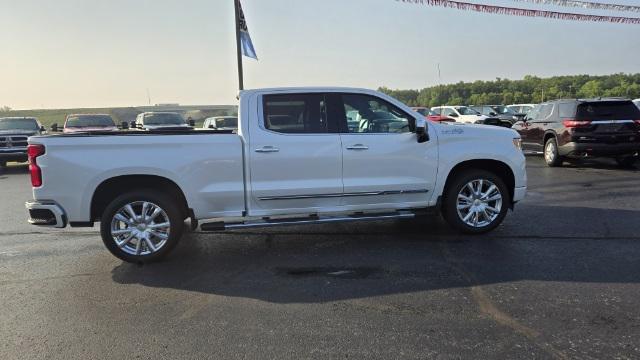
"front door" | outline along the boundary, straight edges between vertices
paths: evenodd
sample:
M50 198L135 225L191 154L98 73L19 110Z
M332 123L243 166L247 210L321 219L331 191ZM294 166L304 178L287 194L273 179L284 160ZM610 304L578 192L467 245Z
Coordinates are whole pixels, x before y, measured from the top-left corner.
M391 103L375 96L360 94L344 94L337 96L340 115L335 115L342 120L341 132L343 160L343 177L344 193L342 204L350 208L409 208L426 206L432 195L437 172L437 141L433 133L430 141L418 144L415 132L415 118ZM347 118L346 114L350 114L350 122L357 121L357 126L347 126Z
M252 216L278 213L289 214L300 212L309 212L335 210L340 204L340 198L343 192L342 179L342 150L340 136L328 122L325 95L320 93L300 94L288 94L264 95L258 105L258 126L250 125L250 139L251 147L249 148L251 200L255 206L250 206Z

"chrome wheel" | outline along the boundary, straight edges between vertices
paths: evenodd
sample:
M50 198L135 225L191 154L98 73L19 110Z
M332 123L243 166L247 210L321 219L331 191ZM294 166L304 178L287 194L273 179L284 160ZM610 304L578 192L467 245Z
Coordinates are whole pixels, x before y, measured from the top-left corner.
M165 246L169 238L171 226L169 218L166 212L159 206L150 202L142 201L127 204L118 210L112 218L110 229L112 238L116 245L127 254L141 256L153 254Z
M494 222L500 214L502 209L502 201L503 197L499 188L491 181L484 179L477 179L469 182L459 191L457 199L457 212L460 219L467 225L476 228L486 227Z
M556 154L556 150L554 141L548 141L545 148L544 155L546 162L550 164L554 162L555 160Z

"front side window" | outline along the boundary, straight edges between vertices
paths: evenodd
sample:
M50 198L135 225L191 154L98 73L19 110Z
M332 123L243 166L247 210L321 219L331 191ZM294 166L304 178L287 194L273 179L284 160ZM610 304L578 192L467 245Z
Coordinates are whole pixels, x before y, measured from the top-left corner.
M537 117L536 120L544 120L551 116L552 112L553 112L554 106L553 104L543 104L541 107Z
M537 105L527 114L526 119L529 120L536 120L539 116L540 111L542 107L542 105Z
M409 115L397 107L383 100L373 96L358 94L343 94L342 99L346 113L348 132L351 133L409 133L413 131L415 120Z
M323 94L284 94L282 95L268 95L264 96L263 101L264 125L266 129L277 132L294 134L328 133L325 100Z

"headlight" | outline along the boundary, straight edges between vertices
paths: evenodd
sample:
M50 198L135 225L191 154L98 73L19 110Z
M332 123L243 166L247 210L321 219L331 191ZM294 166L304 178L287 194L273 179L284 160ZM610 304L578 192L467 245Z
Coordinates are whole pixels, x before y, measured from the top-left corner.
M522 150L522 142L521 138L514 138L513 141L514 146L519 150Z

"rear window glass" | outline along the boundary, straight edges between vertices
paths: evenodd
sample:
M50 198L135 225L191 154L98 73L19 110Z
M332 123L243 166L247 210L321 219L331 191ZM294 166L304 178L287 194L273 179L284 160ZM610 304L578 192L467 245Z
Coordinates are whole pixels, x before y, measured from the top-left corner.
M580 119L597 120L635 120L640 119L640 110L630 101L602 101L604 102L583 103L579 105L578 104L576 118Z
M12 118L0 118L0 130L36 130L39 128L38 124L36 120L32 118L18 118L20 119Z
M144 115L144 125L182 125L186 124L182 116L176 113L152 113Z
M79 115L75 116L69 116L66 123L66 127L108 127L115 126L113 119L107 115Z

